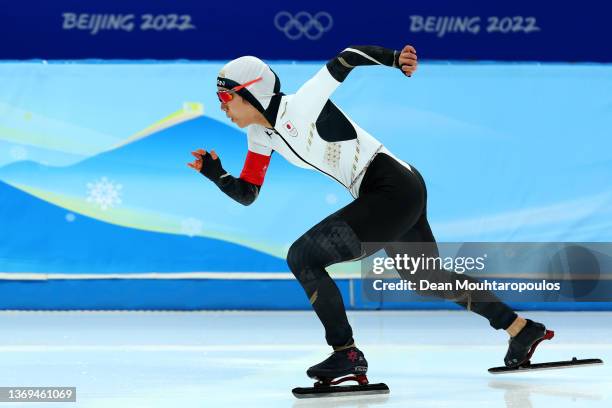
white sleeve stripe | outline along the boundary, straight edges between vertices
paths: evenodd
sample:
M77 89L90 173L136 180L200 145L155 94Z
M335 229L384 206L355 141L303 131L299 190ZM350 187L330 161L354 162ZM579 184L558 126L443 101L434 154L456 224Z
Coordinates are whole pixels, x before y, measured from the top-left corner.
M339 62L345 67L350 69L355 68L355 66L348 64L342 57L338 57Z
M359 50L358 50L351 48L347 48L343 51L348 51L356 53L380 65L386 65L382 63L373 58Z

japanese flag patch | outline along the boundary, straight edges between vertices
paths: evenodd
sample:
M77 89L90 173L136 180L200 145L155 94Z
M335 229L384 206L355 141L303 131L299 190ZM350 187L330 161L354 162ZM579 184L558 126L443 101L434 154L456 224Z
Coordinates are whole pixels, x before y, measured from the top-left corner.
M291 136L296 137L298 136L298 131L296 127L290 122L292 121L288 121L283 124L284 130L288 132Z

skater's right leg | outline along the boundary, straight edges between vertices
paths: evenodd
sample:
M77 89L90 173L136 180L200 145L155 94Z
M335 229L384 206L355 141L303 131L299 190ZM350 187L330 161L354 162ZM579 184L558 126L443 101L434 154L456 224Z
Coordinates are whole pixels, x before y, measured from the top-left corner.
M288 252L287 261L290 268L304 289L314 309L325 328L327 343L337 349L350 347L353 343L352 330L348 322L340 291L325 269L332 264L354 260L370 255L384 247L384 243L398 239L405 231L417 221L424 207L424 195L422 183L409 172L410 176L404 175L394 182L384 172L380 175L370 170L377 170L376 159L364 177L359 197L335 213L329 216L313 227L292 244ZM378 243L380 248L370 244L367 249L368 253L362 252L362 242Z
M290 247L287 259L290 268L304 289L317 315L323 324L327 341L334 349L334 354L321 363L308 369L308 375L317 377L322 375L332 377L350 374L365 374L367 363L360 350L355 348L351 328L348 321L340 291L325 269L329 265L365 257L383 248L385 242L394 241L408 228L415 223L423 209L423 187L417 178L412 175L400 174L400 180L393 182L384 171L369 172L376 169L376 159L366 174L357 199L311 228ZM372 245L368 245L368 253L362 251L362 242L378 243L380 249Z
M325 269L329 265L358 258L362 255L361 250L361 242L349 225L337 214L333 214L313 227L292 244L288 252L287 261L291 270L302 286L314 310L325 328L325 336L328 344L336 349L350 346L353 342L352 330L347 318L342 297L337 286Z
M359 258L363 255L361 251L361 242L348 223L336 213L326 218L304 234L290 247L287 258L288 265L302 286L325 329L325 336L328 344L334 348L334 353L324 361L311 367L306 371L309 377L322 379L326 378L331 379L348 375L365 375L367 371L367 362L362 352L355 347L351 327L348 321L341 294L337 286L325 269L328 265Z

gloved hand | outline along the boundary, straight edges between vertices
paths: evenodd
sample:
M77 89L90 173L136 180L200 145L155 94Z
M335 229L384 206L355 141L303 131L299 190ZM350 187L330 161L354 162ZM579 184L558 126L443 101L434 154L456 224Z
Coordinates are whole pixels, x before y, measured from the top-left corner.
M191 154L197 159L192 163L188 163L188 166L196 170L215 183L227 172L222 168L221 161L215 151L213 150L209 153L202 149L199 149Z

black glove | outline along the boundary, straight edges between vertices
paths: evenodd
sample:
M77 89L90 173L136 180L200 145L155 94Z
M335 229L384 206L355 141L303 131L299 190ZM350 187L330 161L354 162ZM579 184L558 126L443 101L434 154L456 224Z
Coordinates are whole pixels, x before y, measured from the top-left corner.
M202 155L202 166L199 172L202 174L213 182L217 183L221 177L227 173L222 167L220 158L213 159L210 153L206 152L206 154Z

